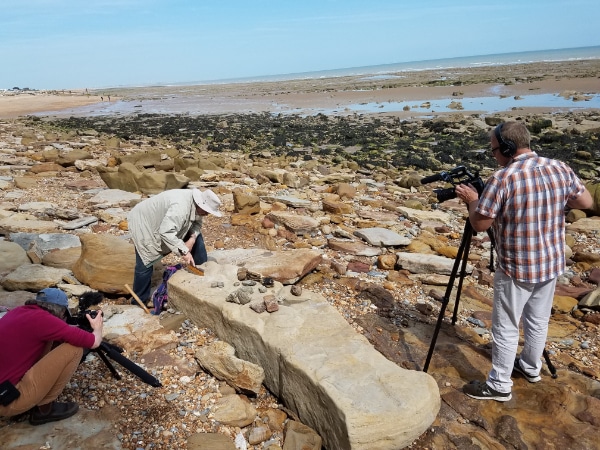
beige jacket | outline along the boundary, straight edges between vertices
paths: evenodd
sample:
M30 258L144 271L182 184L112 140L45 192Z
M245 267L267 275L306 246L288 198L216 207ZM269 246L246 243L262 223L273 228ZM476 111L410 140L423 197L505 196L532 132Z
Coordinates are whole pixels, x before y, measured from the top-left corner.
M132 236L136 250L145 265L149 266L168 253L173 252L178 255L186 248L184 239L188 233L201 234L202 217L196 215L191 189L173 189L162 192L139 203L131 210L128 216L128 226Z

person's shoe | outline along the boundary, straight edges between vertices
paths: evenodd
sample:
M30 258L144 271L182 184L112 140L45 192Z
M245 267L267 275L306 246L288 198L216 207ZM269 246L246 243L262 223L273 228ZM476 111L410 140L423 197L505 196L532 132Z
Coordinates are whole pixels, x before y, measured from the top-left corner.
M63 420L74 415L78 410L78 404L74 402L52 402L48 408L46 404L42 409L38 405L32 409L29 420L31 425L40 425L51 422ZM49 410L44 412L45 409Z
M463 392L468 396L472 398L483 400L495 400L500 402L504 402L509 401L512 397L511 393L502 393L495 390L490 387L486 382L473 381L463 387Z
M153 307L153 303L152 299L150 299L145 302L141 302L144 303L146 307L150 308ZM141 307L139 303L133 298L130 299L130 304L132 305L139 306Z
M522 375L528 382L533 383L539 382L541 380L541 376L539 375L532 375L527 373L521 368L520 363L520 359L516 357L513 368L513 373L516 372Z

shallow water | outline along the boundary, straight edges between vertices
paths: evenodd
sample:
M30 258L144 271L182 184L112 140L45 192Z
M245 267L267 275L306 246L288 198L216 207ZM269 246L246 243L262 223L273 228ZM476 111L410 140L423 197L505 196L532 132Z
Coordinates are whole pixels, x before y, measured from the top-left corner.
M458 111L478 111L489 113L507 111L518 108L526 108L537 107L552 108L557 112L563 112L581 109L600 109L600 95L591 96L586 100L575 101L570 98L565 98L555 94L539 94L537 95L523 96L516 99L512 97L486 97L456 98L432 100L422 100L398 102L377 102L361 103L348 105L343 108L344 112L371 113L398 112L408 108L413 112L424 113L434 113ZM342 111L338 109L318 109L314 113L332 114ZM451 107L451 105L460 103L462 108Z
M312 115L321 113L325 115L363 113L389 113L405 111L405 108L416 114L423 114L461 111L462 112L492 113L524 108L538 107L551 108L555 112L564 112L585 109L600 109L600 95L588 95L585 100L578 101L555 94L546 94L528 95L516 98L496 96L435 99L436 100L422 100L355 103L334 108L298 108L282 103L260 101L238 98L209 97L184 93L157 98L106 102L59 111L48 111L36 113L37 116L92 116L146 114L187 114L192 115L270 112L276 114L289 114ZM460 104L459 108L450 106Z

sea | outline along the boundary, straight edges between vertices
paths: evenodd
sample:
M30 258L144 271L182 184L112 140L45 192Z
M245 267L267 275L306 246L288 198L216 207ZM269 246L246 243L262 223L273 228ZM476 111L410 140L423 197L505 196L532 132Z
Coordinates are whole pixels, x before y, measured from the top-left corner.
M125 88L129 96L124 100L107 102L105 96L101 103L57 112L45 111L35 115L82 115L87 116L140 114L193 114L252 113L268 111L274 114L298 114L302 115L372 113L392 113L408 109L420 115L455 111L450 104L452 99L421 99L417 100L379 103L363 102L344 106L343 111L333 109L311 108L300 110L276 103L267 105L242 100L218 99L207 100L205 92L215 85L242 83L246 84L298 80L322 79L352 76L367 80L382 80L402 77L405 72L500 66L541 62L557 62L600 59L600 46L495 54L417 61L309 72L202 81L192 81L144 86L107 88L106 92L118 92ZM540 94L524 95L517 98L494 95L482 97L461 97L462 112L475 111L486 113L502 112L517 108L550 108L558 112L586 109L600 109L600 94L586 95L585 101L578 101L555 94Z
M600 59L600 46L519 52L436 59L347 68L309 72L225 79L217 80L176 83L172 85L187 85L220 84L285 81L304 79L316 79L351 76L363 76L371 78L389 78L394 74L405 72L476 67L488 67L539 62L573 61L591 59Z

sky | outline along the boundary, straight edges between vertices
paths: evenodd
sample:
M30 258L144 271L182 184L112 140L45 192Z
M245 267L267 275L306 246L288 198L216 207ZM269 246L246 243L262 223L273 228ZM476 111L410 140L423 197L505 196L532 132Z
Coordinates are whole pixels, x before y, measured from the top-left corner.
M595 0L313 0L1 0L0 5L0 88L75 89L195 82L298 73L456 57L600 45L600 1Z

